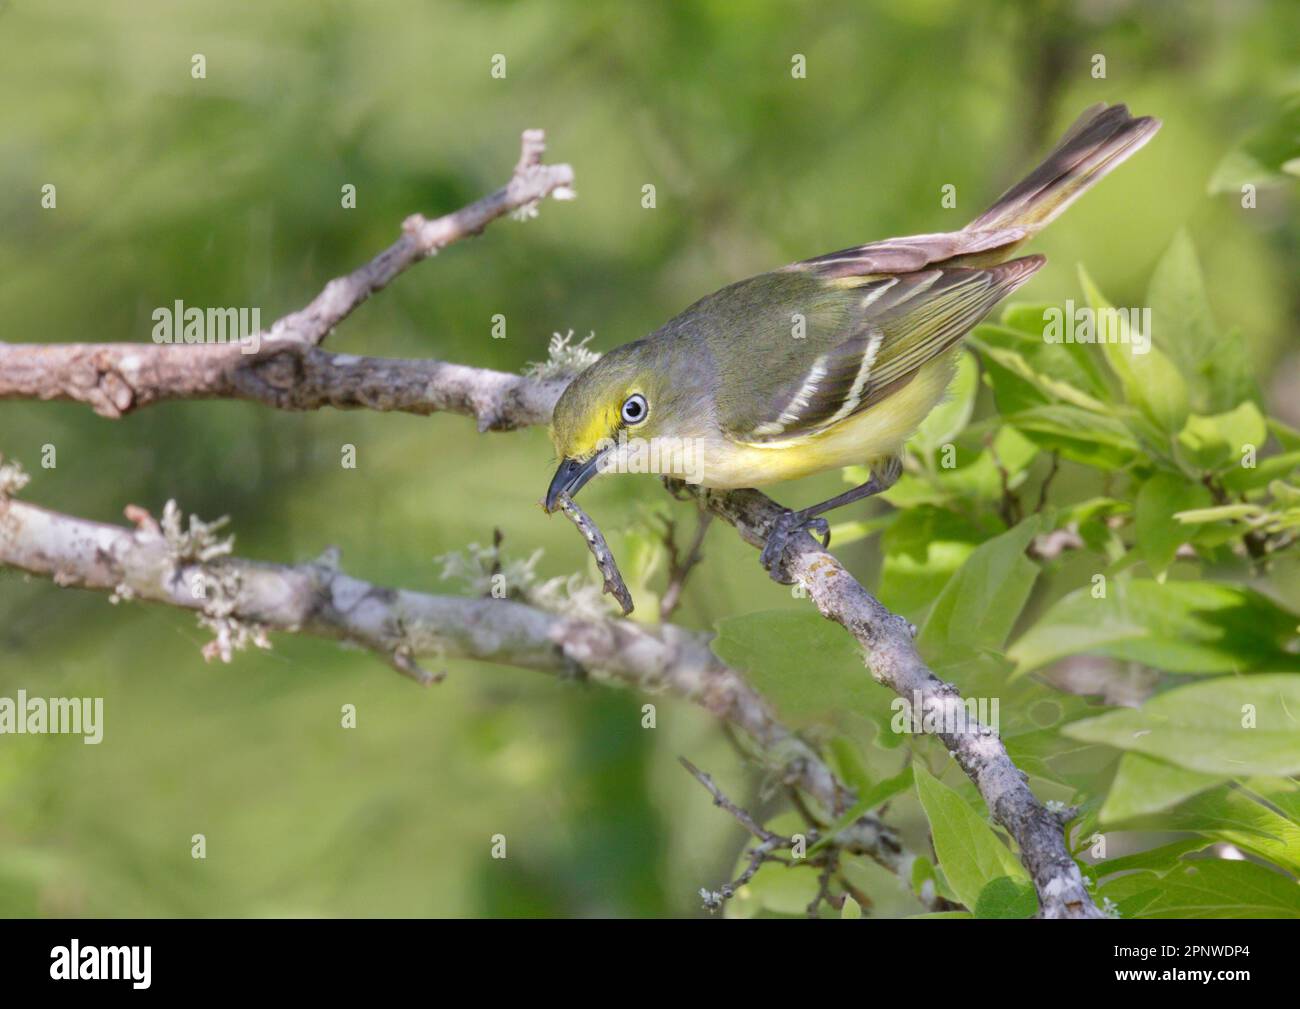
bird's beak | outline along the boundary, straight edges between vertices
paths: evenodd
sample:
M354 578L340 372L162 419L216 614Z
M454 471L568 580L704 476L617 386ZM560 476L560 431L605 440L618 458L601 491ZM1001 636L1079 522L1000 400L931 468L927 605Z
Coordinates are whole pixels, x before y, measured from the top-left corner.
M545 497L544 506L547 513L553 512L557 506L559 496L565 492L571 497L601 471L600 465L606 453L598 452L585 462L566 457L558 468L551 482Z

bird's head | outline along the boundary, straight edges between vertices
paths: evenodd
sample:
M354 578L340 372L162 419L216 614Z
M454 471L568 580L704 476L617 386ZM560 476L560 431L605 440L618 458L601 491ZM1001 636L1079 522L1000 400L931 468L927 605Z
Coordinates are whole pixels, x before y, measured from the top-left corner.
M671 369L647 341L639 341L612 350L578 375L568 386L555 406L550 432L560 463L544 499L547 512L554 511L560 493L574 494L598 473L614 468L630 449L675 432L674 416L680 413L681 391L673 388Z

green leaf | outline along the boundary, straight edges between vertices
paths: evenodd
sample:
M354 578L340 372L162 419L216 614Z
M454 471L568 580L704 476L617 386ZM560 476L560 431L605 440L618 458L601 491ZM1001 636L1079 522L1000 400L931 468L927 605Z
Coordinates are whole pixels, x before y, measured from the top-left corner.
M1264 510L1261 506L1250 504L1236 504L1213 507L1200 508L1176 512L1173 516L1181 523L1193 526L1206 523L1256 517L1264 514Z
M1099 888L1099 896L1116 901L1124 917L1147 918L1300 918L1300 886L1287 877L1249 862L1208 859L1197 859L1185 863L1163 876L1148 872L1133 873L1104 884ZM1134 898L1140 898L1140 904L1130 910L1125 905Z
M866 856L844 853L839 860L840 872L847 889L870 897L871 901L870 910L874 918L898 918L919 912L924 909L907 883L882 865ZM809 868L787 870L793 872L802 871L815 878L818 870Z
M1204 486L1172 473L1160 472L1144 482L1137 495L1135 511L1135 538L1138 550L1153 573L1162 575L1173 561L1177 549L1194 535L1196 529L1173 519L1175 513L1206 507L1213 503L1210 494Z
M900 513L892 511L869 519L848 521L832 524L831 529L832 541L839 547L868 538L889 528L896 520Z
M1164 872L1179 865L1183 855L1202 851L1215 842L1210 838L1201 837L1185 839L1130 855L1105 859L1092 867L1098 878L1135 870L1147 870L1155 872Z
M1240 783L1223 784L1195 796L1171 809L1125 820L1123 831L1195 831L1206 841L1221 841L1293 872L1300 872L1300 791L1290 779L1259 776Z
M971 652L1001 649L1030 593L1038 573L1038 567L1026 558L1025 550L1039 530L1038 516L1032 516L1012 529L980 545L946 584L931 610L918 639L918 647L936 665L967 658Z
M1177 446L1181 457L1199 469L1212 471L1242 469L1241 464L1248 447L1258 453L1268 436L1266 421L1255 404L1248 401L1225 413L1210 416L1190 415L1177 437Z
M1022 410L1055 402L1057 397L1045 391L1033 370L1017 354L984 344L972 335L967 342L979 351L982 357L984 382L992 389L997 410L1002 416L1008 416Z
M1195 831L1215 840L1223 841L1295 872L1300 871L1300 823L1276 811L1278 790L1265 786L1263 796L1242 787L1225 785L1197 795L1174 809L1155 816L1133 821L1128 826L1138 829L1181 830Z
M1095 497L1057 508L1055 523L1057 528L1063 528L1073 524L1077 529L1086 546L1097 553L1106 553L1109 546L1118 540L1108 522L1110 517L1131 512L1133 506L1129 502L1110 497Z
M1258 395L1248 364L1250 358L1236 333L1220 334L1212 317L1193 243L1185 230L1180 230L1156 267L1150 283L1147 299L1152 311L1153 331L1157 343L1174 361L1188 383L1191 406L1197 413L1210 414L1226 411Z
M859 787L859 798L847 812L837 819L831 827L827 829L822 838L809 849L810 854L815 852L830 844L837 834L855 822L859 817L881 805L896 795L911 787L913 783L913 771L910 765L899 774L869 787Z
M912 891L917 897L927 901L937 895L951 902L957 902L957 895L951 890L939 869L925 856L918 854L913 863L911 882ZM926 893L927 883L930 884L930 892Z
M804 917L807 907L818 893L819 885L816 872L811 870L786 869L779 865L766 865L746 885L742 886L725 906L727 918L753 918L764 912L780 915ZM748 856L743 855L735 870L737 876L748 863Z
M840 917L843 919L861 919L862 915L862 908L852 896L846 894L844 897Z
M1050 404L1025 409L1006 415L1006 420L1043 448L1058 451L1067 459L1103 469L1125 468L1143 454L1143 450L1125 423L1115 418L1066 404Z
M1023 333L1025 338L1019 345L1009 349L1017 349L1031 360L1036 371L1067 383L1084 392L1105 401L1113 399L1116 389L1103 361L1093 346L1077 343L1049 343L1043 336L1052 309L1061 310L1064 306L1057 304L1037 304L1011 303L1003 312L1001 320L1002 326Z
M1279 504L1292 507L1300 505L1300 487L1296 487L1279 480L1275 480L1270 483L1268 488L1269 492Z
M983 818L958 795L918 764L915 769L917 791L930 824L936 855L948 882L960 901L969 908L976 908L981 891L994 879L1009 876L1014 880L1028 881L1028 875L1014 855L1002 842Z
M1300 825L1300 783L1288 778L1257 777L1246 780L1243 784L1244 788L1259 796L1278 809L1294 823Z
M1032 918L1038 911L1038 902L1033 886L1027 882L1016 880L1008 876L1002 876L989 882L979 893L974 911L975 917L983 919L1019 919Z
M1063 731L1071 738L1107 745L1152 756L1191 770L1224 776L1300 774L1300 676L1285 674L1262 674L1248 677L1227 677L1191 684L1152 697L1139 709L1115 710L1099 717L1070 724Z
M937 881L937 871L931 862L923 855L917 855L913 863L911 882L914 893L920 895L926 881Z
M1102 824L1112 824L1172 807L1193 795L1222 783L1224 775L1192 770L1152 758L1138 752L1126 752L1121 759L1115 778L1099 814Z
M899 511L897 521L883 534L881 544L885 554L878 595L881 601L893 611L909 616L918 616L936 598L953 575L987 536L987 532L969 520L948 510L926 505Z
M1297 429L1274 417L1269 417L1268 422L1269 430L1278 440L1285 451L1290 452L1300 451L1300 430Z
M958 440L943 447L933 459L928 459L922 472L904 474L896 484L880 496L897 509L907 510L922 505L957 506L976 501L996 502L1001 500L1003 485L998 463L1007 475L1007 486L1013 489L1025 481L1025 471L1040 456L1040 447L1007 424L999 424L990 448L984 436L972 437L973 428L968 428ZM864 467L852 467L845 471L846 481L855 486L867 478Z
M997 346L997 330L980 329L971 341L984 356L1000 411L1005 414L1020 409L1051 403L1070 405L1103 415L1109 412L1105 402L1086 392L1071 381L1035 369L1033 362L1036 357L1023 338L1015 340L1016 350ZM1037 339L1041 345L1041 334Z
M1006 653L1016 663L1015 678L1070 655L1086 653L1107 655L1173 672L1201 674L1271 670L1300 670L1300 657L1294 653L1297 618L1260 593L1236 586L1218 583L1112 577L1105 582L1105 598L1093 598L1093 588L1080 588L1057 601Z
M1101 293L1085 270L1080 266L1080 278L1089 306L1096 315L1098 330L1109 328L1109 339L1099 344L1108 363L1119 379L1127 402L1138 408L1162 433L1173 434L1182 428L1190 409L1187 384L1178 369L1165 353L1151 343L1151 334L1136 331L1125 312L1116 310ZM1099 340L1108 334L1097 333Z
M1239 466L1225 473L1222 478L1223 485L1230 492L1240 493L1267 486L1271 481L1288 477L1300 468L1300 451L1293 451L1259 460L1254 468Z
M841 778L852 788L860 792L867 790L871 785L871 779L857 743L853 739L843 736L836 736L830 741L829 748L834 761L834 765Z
M1275 114L1225 155L1210 179L1207 190L1211 195L1227 193L1240 197L1243 184L1258 186L1279 185L1292 181L1298 170L1295 162L1300 156L1300 93L1281 102Z

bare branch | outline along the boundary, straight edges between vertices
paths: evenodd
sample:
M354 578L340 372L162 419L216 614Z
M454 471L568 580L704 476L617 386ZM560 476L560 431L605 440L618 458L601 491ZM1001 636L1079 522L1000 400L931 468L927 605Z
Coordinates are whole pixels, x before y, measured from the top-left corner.
M321 343L331 330L372 294L380 290L410 266L467 237L481 233L489 223L512 212L534 213L536 205L549 195L563 200L573 197L574 172L568 164L549 166L541 164L546 145L543 130L527 130L522 134L520 159L507 185L458 211L430 220L417 213L404 220L401 238L371 261L348 275L331 280L317 297L303 309L282 318L271 327L270 340L285 340L313 345Z
M804 533L792 539L786 558L789 572L803 585L823 615L845 627L864 646L866 663L874 678L905 698L921 697L924 718L940 725L966 724L946 716L955 711L965 717L959 690L935 676L915 649L911 625L876 601L812 536ZM961 767L978 788L994 818L1006 828L1017 843L1038 894L1041 916L1051 918L1101 918L1065 845L1061 821L1036 798L995 732L981 725L976 731L937 734ZM721 493L692 487L700 502L735 527L742 538L760 548L784 509L755 489Z
M820 905L824 902L829 904L833 907L844 905L842 896L837 902L830 894L830 886L838 870L839 856L839 850L833 848L828 851L824 864L820 873L818 890L814 897L806 907L806 916L813 919L819 918Z
M842 834L830 839L830 844L821 851L806 846L818 844L821 834L815 827L803 835L786 836L766 828L749 812L727 797L711 776L685 757L678 757L679 761L712 796L714 805L728 812L757 842L748 851L749 861L738 877L714 890L700 889L706 910L717 911L754 877L764 864L775 862L787 868L815 868L819 870L817 893L806 908L807 916L815 918L822 903L828 901L833 907L842 905L842 898L837 899L830 894L831 884L839 874L842 854L860 852L855 850L853 839ZM840 879L841 884L846 891L853 889L848 879ZM792 858L780 858L777 853L790 850ZM939 904L936 900L929 905L938 910Z
M754 877L763 865L771 861L781 861L774 853L793 847L794 840L766 829L748 812L731 801L709 775L685 757L679 757L679 762L711 793L714 805L725 810L751 834L757 842L749 851L749 860L745 868L735 880L722 884L716 892L702 888L700 892L705 908L712 912L717 911ZM809 864L822 864L827 859L818 859Z
M747 812L728 799L710 775L705 772L685 757L678 757L679 761L711 794L715 805L725 810L759 841L783 840L779 836L763 827Z

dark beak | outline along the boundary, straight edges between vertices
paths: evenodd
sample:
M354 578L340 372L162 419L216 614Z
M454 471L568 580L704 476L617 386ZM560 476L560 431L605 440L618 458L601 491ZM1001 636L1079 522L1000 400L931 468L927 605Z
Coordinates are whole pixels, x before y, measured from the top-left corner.
M584 462L569 458L564 459L558 468L549 486L544 503L545 510L549 513L553 512L557 506L559 496L566 492L571 498L588 482L600 472L600 465L605 453L597 453Z

